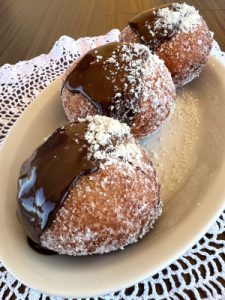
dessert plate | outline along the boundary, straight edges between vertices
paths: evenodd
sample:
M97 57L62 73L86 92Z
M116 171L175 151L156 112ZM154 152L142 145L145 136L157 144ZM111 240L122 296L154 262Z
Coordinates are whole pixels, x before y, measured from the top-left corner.
M149 234L136 244L128 247L124 250L105 255L96 255L87 257L51 256L44 256L33 251L27 243L26 236L17 219L16 210L17 179L21 164L41 142L43 138L49 135L53 130L66 121L60 101L60 80L58 79L48 86L26 110L17 121L5 140L0 152L0 193L1 197L0 206L0 259L9 271L22 282L27 285L50 295L66 297L84 297L98 295L118 290L128 286L153 274L165 267L191 247L207 230L220 214L225 206L225 76L225 69L217 60L210 58L200 77L179 91L174 111L166 124L156 133L142 141L143 146L147 149L155 164L162 187L162 196L164 204L163 214Z

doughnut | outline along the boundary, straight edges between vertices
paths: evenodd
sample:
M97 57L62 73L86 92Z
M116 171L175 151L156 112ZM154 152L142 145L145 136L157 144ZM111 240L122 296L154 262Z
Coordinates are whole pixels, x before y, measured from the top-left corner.
M123 44L118 42L114 42L94 49L90 51L72 65L67 71L64 77L61 95L63 107L66 115L69 121L73 122L90 115L105 115L116 119L129 125L134 135L139 138L147 135L153 132L159 128L167 118L173 106L175 95L175 88L170 74L163 62L156 55L152 54L146 46L138 44Z
M207 61L212 45L213 38L208 28L206 23L194 7L186 4L171 3L144 12L134 17L122 31L120 37L120 42L125 42L140 43L146 45L151 51L159 56L164 61L172 76L175 85L178 87L182 86L191 81L202 72L201 71Z
M126 246L136 242L150 230L162 211L162 204L160 198L160 189L157 179L155 170L147 154L141 147L131 133L129 127L112 118L97 115L87 117L79 122L69 123L59 128L42 143L22 165L18 181L17 213L19 220L32 243L36 245L35 249L51 250L57 253L76 256L96 254L101 254L122 249Z

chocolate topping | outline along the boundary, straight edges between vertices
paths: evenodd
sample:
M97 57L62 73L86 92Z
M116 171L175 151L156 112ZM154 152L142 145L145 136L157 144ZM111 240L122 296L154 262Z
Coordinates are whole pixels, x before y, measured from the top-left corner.
M140 39L140 42L148 46L152 51L156 51L164 41L169 39L175 36L180 33L187 33L196 29L202 21L202 19L197 10L192 6L188 5L185 3L180 4L178 3L173 3L162 5L156 9L152 9L138 15L132 20L129 22L129 26L137 33Z
M88 144L84 136L87 129L87 123L72 123L58 129L40 146L35 150L29 159L24 162L21 168L18 183L18 216L21 223L25 229L28 235L35 243L40 244L40 237L47 227L51 225L56 213L66 199L71 189L80 177L92 173L98 169L97 163L88 159Z
M94 49L88 52L75 67L66 79L65 84L68 90L74 93L82 94L86 99L94 105L97 110L98 114L103 114L120 120L129 123L134 117L137 110L137 103L141 96L142 88L142 74L143 66L148 56L148 52L142 47L135 45L125 44L114 42Z
M131 28L137 33L140 39L140 42L144 44L149 47L152 51L156 51L165 40L169 39L174 36L178 33L178 26L174 25L171 29L171 27L166 28L166 30L164 26L155 26L157 21L158 21L162 18L156 13L162 8L167 7L172 10L176 12L176 7L171 4L164 4L166 5L161 5L159 8L155 9L148 10L140 14L135 17L128 23Z
M54 251L53 251L41 246L41 245L35 242L28 237L27 240L27 241L29 245L34 251L40 253L38 254L49 255L54 255L58 254Z

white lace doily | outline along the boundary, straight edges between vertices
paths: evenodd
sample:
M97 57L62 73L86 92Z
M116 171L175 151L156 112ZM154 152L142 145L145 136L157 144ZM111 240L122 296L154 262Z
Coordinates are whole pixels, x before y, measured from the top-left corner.
M207 233L196 245L175 262L157 274L131 287L100 298L96 297L91 299L122 299L127 300L140 298L141 299L150 299L154 300L167 299L177 300L190 299L225 300L225 211ZM15 65L5 65L0 68L0 144L11 127L30 102L52 81L58 76L63 73L68 66L72 62L85 51L104 43L117 40L119 34L119 30L113 30L107 35L95 38L84 38L76 41L69 37L65 36L61 37L55 44L49 54L40 56L25 62L20 62ZM58 300L61 298L45 296L39 292L24 286L8 272L0 262L0 299L37 300ZM218 45L215 41L211 54L225 64L225 57Z

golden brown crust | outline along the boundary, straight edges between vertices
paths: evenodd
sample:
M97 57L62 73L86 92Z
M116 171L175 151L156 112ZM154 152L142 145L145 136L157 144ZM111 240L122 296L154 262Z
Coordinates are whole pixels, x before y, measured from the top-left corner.
M90 115L92 116L97 114L97 111L93 105L85 99L82 95L73 93L68 90L69 89L64 88L62 92L62 96L63 102L62 100L64 110L66 114L68 120L71 122L77 121L80 118L85 118L85 117Z
M122 249L127 245L135 242L146 234L161 213L161 204L159 196L159 186L156 181L155 170L151 167L147 173L137 168L133 172L111 165L88 176L82 176L72 190L67 200L61 210L57 213L56 218L50 227L44 233L41 238L41 242L43 246L63 254L76 255L98 254ZM150 160L144 152L143 153L145 162L151 166Z
M157 50L156 53L165 63L170 72L175 85L178 86L182 86L190 81L200 74L201 71L207 61L212 45L213 38L207 26L206 22L202 20L200 25L194 30L187 32L182 32L178 34L174 37L170 39L164 41ZM122 31L120 37L120 42L140 42L138 35L127 25Z
M212 37L204 20L203 20L200 26L194 30L187 33L180 33L175 37L171 39L164 42L157 51L156 54L163 60L170 71L174 82L177 86L181 86L195 77L198 76L201 70L205 64L208 58L211 49L212 43Z
M138 36L128 24L121 32L119 39L120 39L120 42L127 43L140 43L140 40Z
M62 84L62 91L61 95L62 103L67 119L71 122L76 121L80 118L84 118L89 115L93 115L97 114L97 112L96 108L81 95L70 92L67 88L63 87L65 81L67 77L72 71L79 62L82 59L80 58L77 60L69 66L65 73L63 77Z
M173 107L174 101L176 94L174 85L173 85L171 77L167 69L163 65L163 68L159 68L156 70L154 75L150 73L143 79L146 83L145 84L145 90L149 88L149 95L147 98L141 97L139 104L139 111L136 115L134 120L134 124L135 124L132 128L132 132L135 137L138 138L144 137L160 128L160 127L165 121L169 115ZM152 69L152 64L150 61L149 69ZM163 70L164 69L163 77L162 75Z

